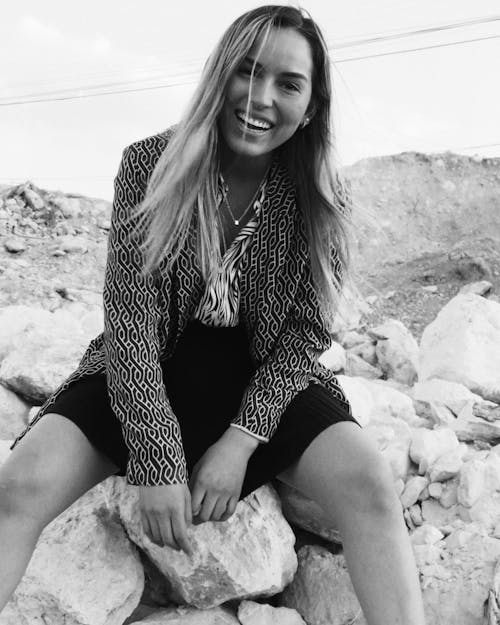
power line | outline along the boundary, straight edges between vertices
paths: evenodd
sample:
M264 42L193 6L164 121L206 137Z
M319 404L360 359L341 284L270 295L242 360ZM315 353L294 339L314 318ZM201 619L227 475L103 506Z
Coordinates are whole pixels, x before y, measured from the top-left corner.
M379 35L375 35L359 39L356 44L347 42L343 44L338 44L332 47L339 49L346 47L353 47L353 45L361 45L381 42L395 39L421 35L470 26L500 21L500 14L490 16L446 24L439 26L431 26L408 31L404 31L397 33L387 33Z
M184 86L195 83L200 71L172 74L166 77L167 82L159 85L139 86L141 82L155 80L151 77L142 80L128 81L122 81L115 83L105 83L101 85L91 85L85 88L79 88L75 94L75 88L63 89L40 93L28 94L17 100L6 98L0 99L0 106L10 106L23 104L69 100L106 95L110 95ZM490 16L481 18L433 27L423 28L402 33L390 34L356 40L348 43L329 46L330 51L357 46L368 43L378 43L396 38L402 38L444 30L496 21L500 21L500 16ZM484 37L430 45L409 49L392 51L352 57L335 60L336 64L354 61L419 51L487 40L500 37L500 35L490 35ZM185 76L185 80L171 82L172 78L180 78ZM92 91L97 89L106 89L103 91Z
M410 52L414 52L443 47L447 47L457 45L500 38L500 35L491 35L483 37L466 40L437 44L402 50L399 50L354 57L339 59L333 62L337 64L347 62L367 59L406 53Z

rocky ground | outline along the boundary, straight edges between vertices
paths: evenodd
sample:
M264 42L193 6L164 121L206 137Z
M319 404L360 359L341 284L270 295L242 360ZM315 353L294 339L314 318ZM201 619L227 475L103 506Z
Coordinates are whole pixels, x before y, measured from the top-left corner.
M498 625L500 610L500 365L500 249L500 159L469 159L450 154L432 156L410 153L359 162L347 171L355 202L354 282L362 297L351 301L346 323L334 331L332 347L320 359L335 373L358 419L389 462L414 551L429 625ZM250 495L226 524L200 524L190 531L196 546L194 560L149 542L138 519L137 492L121 478L111 478L90 491L44 530L25 576L0 618L0 625L26 625L42 621L62 625L118 625L157 623L260 625L366 624L347 573L340 534L316 503L276 481ZM29 183L0 189L0 464L8 458L10 442L45 399L74 368L88 342L102 326L101 296L111 207L108 202L39 189ZM466 283L470 292L455 297Z
M465 283L486 279L493 284L493 292L500 293L500 159L470 158L449 153L431 156L417 153L404 154L363 160L345 170L351 185L356 206L354 258L355 283L370 305L364 320L369 327L391 317L401 320L419 341L424 328ZM38 304L53 311L68 299L98 304L101 298L111 204L102 200L38 189L28 182L22 185L0 188L0 306L16 303Z

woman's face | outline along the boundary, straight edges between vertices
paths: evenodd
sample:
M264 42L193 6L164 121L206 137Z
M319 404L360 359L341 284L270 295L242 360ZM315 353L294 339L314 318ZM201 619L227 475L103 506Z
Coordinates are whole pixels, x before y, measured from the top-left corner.
M273 150L289 139L297 130L307 112L311 97L313 64L310 46L306 39L292 28L278 29L273 28L265 45L260 54L255 70L250 94L250 81L252 66L259 49L260 41L256 43L228 83L226 97L219 120L219 127L227 147L237 156L261 160L267 160ZM248 99L249 101L249 118L245 117Z

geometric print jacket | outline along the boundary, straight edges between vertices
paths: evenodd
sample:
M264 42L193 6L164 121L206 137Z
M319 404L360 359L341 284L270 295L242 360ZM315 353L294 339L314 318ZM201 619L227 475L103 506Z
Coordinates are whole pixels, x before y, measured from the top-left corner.
M134 485L160 485L189 482L179 424L167 397L160 362L173 354L178 340L197 307L206 287L196 256L194 227L190 229L186 244L169 272L162 264L153 276L140 276L141 256L131 237L133 225L129 212L143 199L148 180L171 135L170 130L133 143L124 149L119 169L114 181L114 195L103 292L104 331L90 342L77 368L49 398L12 445L11 450L49 409L61 392L74 382L88 375L105 372L111 406L120 423L129 454L126 476L128 483ZM296 203L295 187L286 169L279 161L274 161L270 172L259 225L241 261L239 314L249 340L250 354L256 369L243 395L239 410L232 423L265 440L272 438L287 404L313 381L320 384L344 403L347 411L352 414L350 405L334 374L318 362L318 358L331 344L331 337L319 307L313 284L305 227ZM342 277L341 265L334 251L333 264L338 277Z

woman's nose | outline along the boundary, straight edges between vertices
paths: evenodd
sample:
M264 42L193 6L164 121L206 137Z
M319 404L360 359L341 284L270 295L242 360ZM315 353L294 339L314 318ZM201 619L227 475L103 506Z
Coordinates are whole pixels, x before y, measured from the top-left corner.
M274 99L274 91L272 83L270 80L256 78L253 82L251 89L251 100L254 105L264 107L273 105Z

